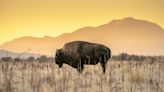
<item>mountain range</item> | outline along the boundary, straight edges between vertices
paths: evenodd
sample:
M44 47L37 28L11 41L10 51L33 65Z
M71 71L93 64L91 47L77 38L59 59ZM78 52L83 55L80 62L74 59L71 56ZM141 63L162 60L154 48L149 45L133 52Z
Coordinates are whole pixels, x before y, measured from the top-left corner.
M147 55L164 55L164 29L157 24L149 21L137 19L130 17L126 17L126 18L114 20L106 24L101 25L96 27L84 27L74 31L75 32L69 33L65 33L57 37L52 37L46 36L42 38L33 37L29 36L18 38L0 45L0 49L5 50L16 52L23 52L29 49L30 49L29 53L42 54L50 55L53 56L56 50L60 48L67 42L79 40L86 41L103 44L107 46L112 49L112 54L118 54L124 52L126 52L130 54Z
M19 58L24 58L25 59L31 57L32 57L36 58L42 56L40 55L29 53L21 52L23 53L17 53L4 50L0 50L0 58L5 57Z

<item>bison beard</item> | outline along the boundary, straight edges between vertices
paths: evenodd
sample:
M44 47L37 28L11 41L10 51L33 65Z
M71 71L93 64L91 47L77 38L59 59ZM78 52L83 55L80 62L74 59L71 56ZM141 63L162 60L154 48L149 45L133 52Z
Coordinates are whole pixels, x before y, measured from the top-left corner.
M84 68L84 64L96 65L97 64L100 62L103 70L103 73L105 73L106 67L107 62L111 55L111 52L109 48L103 45L95 43L91 43L83 41L73 41L75 42L70 42L65 44L64 47L56 51L55 60L56 64L58 64L60 68L61 66L62 68L63 63L67 64L75 68L77 68L78 72L82 73L82 72Z

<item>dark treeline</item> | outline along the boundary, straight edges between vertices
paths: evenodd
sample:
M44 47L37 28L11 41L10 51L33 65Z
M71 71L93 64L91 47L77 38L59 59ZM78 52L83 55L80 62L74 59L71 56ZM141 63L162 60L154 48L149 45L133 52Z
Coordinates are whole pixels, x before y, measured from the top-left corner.
M112 58L112 60L117 61L158 61L163 62L164 60L164 56L151 56L137 55L131 55L126 53L122 53L118 55L113 55Z
M151 56L137 55L132 55L125 53L121 53L118 55L113 55L111 59L111 60L116 61L157 61L164 62L164 56ZM0 58L0 61L8 62L11 61L20 62L25 61L29 62L34 61L45 62L54 61L54 57L48 57L44 55L42 56L41 56L37 58L36 58L32 56L28 58L24 59L20 58L4 57Z
M15 58L9 57L4 57L0 58L0 61L7 62L13 61L14 62L25 62L23 61L28 62L37 61L41 62L45 62L54 61L54 57L48 57L44 55L42 56L41 56L37 58L33 57L33 56L26 58L17 58L19 57Z

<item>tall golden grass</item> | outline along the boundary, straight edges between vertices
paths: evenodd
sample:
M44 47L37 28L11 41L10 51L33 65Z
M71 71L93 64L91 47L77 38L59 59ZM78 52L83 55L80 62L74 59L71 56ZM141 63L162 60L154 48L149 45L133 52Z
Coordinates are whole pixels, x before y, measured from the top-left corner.
M132 62L124 61L112 61L108 62L107 66L107 70L105 74L102 73L102 70L100 64L94 66L92 65L85 65L84 72L81 74L78 73L77 70L67 65L64 65L60 70L58 67L55 63L54 61L46 62L32 61L30 62L0 62L0 92L164 92L164 62L151 62L145 61L141 62L131 61Z

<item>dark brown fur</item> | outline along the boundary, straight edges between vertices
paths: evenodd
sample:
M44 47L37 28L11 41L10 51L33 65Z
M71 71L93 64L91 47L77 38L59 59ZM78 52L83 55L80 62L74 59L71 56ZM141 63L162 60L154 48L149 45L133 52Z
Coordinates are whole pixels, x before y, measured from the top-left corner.
M100 62L103 69L104 74L106 69L106 64L109 58L110 58L111 52L109 48L103 45L95 43L91 43L83 41L73 41L75 42L70 42L65 44L63 48L56 51L55 62L60 66L58 67L62 67L62 64L65 63L72 66L72 67L77 68L78 71L81 72L83 71L84 65L85 64L90 64L94 65Z

